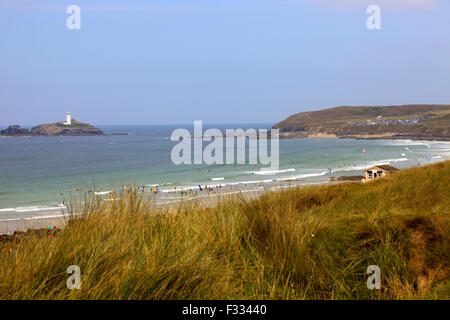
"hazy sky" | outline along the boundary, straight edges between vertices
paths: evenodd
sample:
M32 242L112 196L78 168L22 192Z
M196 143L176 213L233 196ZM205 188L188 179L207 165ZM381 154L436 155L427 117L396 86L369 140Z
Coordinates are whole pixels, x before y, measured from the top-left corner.
M77 119L95 124L146 124L191 123L196 120L212 123L257 122L273 123L298 112L342 105L386 105L420 103L450 103L450 0L224 0L172 1L134 0L0 0L0 125L19 124L26 126L62 120L68 110ZM366 7L377 3L381 8L381 30L368 30ZM66 8L73 4L81 7L81 30L68 30Z

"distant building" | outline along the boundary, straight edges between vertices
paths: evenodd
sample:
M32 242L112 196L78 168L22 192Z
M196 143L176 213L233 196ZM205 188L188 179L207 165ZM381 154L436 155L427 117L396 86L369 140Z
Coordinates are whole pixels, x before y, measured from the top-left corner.
M383 177L392 173L393 172L400 170L392 166L385 164L387 165L382 165L374 166L365 170L364 171L365 175L365 179L364 180L366 181L374 179L381 177Z
M69 111L66 116L66 123L65 121L64 125L71 125L72 123L71 114Z

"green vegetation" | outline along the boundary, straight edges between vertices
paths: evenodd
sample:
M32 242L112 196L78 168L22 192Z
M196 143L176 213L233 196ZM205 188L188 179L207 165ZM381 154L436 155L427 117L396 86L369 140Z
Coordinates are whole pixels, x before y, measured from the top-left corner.
M408 138L450 140L450 105L403 105L401 106L354 107L345 106L309 112L304 112L293 115L275 125L274 128L278 128L282 132L297 133L297 137L320 133L332 134L338 137L357 137L363 135L392 135L396 137L406 136ZM423 118L420 122L413 124L386 124L364 125L348 125L348 123L356 123L366 121L374 121L380 115L382 119L395 120L404 120L414 117Z
M94 128L93 126L87 123L80 122L75 120L72 120L72 125L71 123L70 128ZM56 125L58 127L63 128L67 128L69 127L62 122L58 122L53 125Z
M449 265L450 259L450 161L442 163L400 171L391 176L368 183L344 183L335 185L306 187L267 194L256 200L238 198L225 200L210 208L183 205L177 208L154 209L134 192L123 194L114 202L100 202L87 199L84 218L71 220L66 229L37 236L31 234L0 243L0 299L297 299L450 299ZM382 290L368 290L366 284L368 265L377 265L381 268ZM81 289L71 291L66 288L67 269L71 264L81 267Z
M62 122L60 122L49 124L44 124L31 128L31 135L50 136L57 136L61 135L72 136L95 135L103 135L103 132L99 129L87 123L80 122L72 119L72 125L66 125Z

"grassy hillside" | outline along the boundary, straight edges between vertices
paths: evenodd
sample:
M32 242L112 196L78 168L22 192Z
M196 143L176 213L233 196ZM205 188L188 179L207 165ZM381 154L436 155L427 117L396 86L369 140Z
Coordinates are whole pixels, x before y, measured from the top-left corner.
M334 134L340 137L344 137L371 134L374 135L386 134L404 135L416 135L420 138L450 138L450 105L404 105L399 106L359 107L351 107L345 106L310 112L304 112L293 115L275 125L274 128L278 128L282 132L291 132L302 133L306 135L316 133L323 133ZM410 119L414 117L420 118L420 121L414 124L378 124L368 125L348 124L369 121L375 121L379 115L384 120L401 120Z
M63 230L40 235L29 235L0 243L0 299L9 299L297 299L450 299L450 187L450 161L443 163L400 171L389 177L365 184L355 183L300 188L265 195L259 200L238 199L225 201L212 209L186 206L154 211L134 193L122 196L120 201L106 203L88 202L85 218L74 220ZM366 286L366 270L369 265L378 265L381 270L381 290L368 290ZM79 265L82 273L80 290L71 291L66 288L67 268L71 265Z

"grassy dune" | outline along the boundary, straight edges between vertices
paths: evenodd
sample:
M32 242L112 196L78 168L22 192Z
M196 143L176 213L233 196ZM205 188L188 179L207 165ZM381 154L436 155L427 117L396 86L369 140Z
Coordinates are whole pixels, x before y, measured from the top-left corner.
M450 299L450 293L450 161L443 163L401 171L388 178L365 184L355 183L300 188L265 195L257 200L241 199L225 200L212 209L187 206L154 210L134 193L121 196L119 200L105 204L87 200L86 217L71 221L64 230L39 236L29 235L0 243L0 299ZM366 270L369 265L379 265L382 282L380 290L368 290L366 286ZM71 291L66 288L67 269L71 264L81 267L81 289Z

